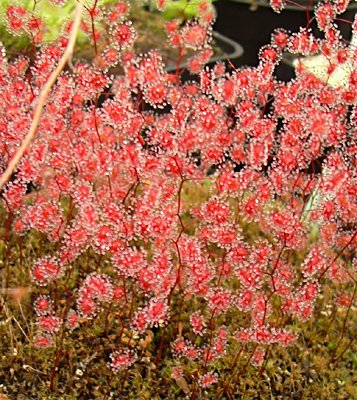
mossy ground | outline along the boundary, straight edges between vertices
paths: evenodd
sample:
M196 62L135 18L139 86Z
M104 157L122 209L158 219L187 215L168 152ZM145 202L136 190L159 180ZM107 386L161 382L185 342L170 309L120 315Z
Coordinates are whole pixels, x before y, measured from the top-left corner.
M1 341L0 376L0 393L8 399L137 399L183 399L190 398L185 392L185 387L191 383L188 375L183 383L175 381L171 376L172 365L169 356L162 358L158 368L153 364L156 357L155 341L150 342L152 337L148 332L148 344L145 353L134 368L115 375L108 369L107 364L111 342L116 337L104 336L100 325L91 323L69 336L65 336L59 360L55 361L57 356L55 348L44 350L34 348L30 342L35 330L34 325L30 322L31 310L30 296L21 299L21 307L9 298L2 299L2 316L0 328ZM336 363L330 361L339 339L346 310L337 310L334 320L326 334L330 318L321 314L317 309L313 319L299 328L301 335L296 345L288 348L269 347L269 359L262 369L247 365L248 352L243 353L232 370L233 359L227 358L216 367L220 377L219 384L210 390L197 390L196 399L327 399L357 399L357 363L356 348L353 344ZM351 314L344 337L336 352L337 357L352 337L357 318ZM50 391L51 381L54 373L53 387Z

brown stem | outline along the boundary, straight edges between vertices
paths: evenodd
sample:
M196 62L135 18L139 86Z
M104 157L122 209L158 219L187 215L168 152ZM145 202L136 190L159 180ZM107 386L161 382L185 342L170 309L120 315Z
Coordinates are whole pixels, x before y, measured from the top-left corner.
M351 345L353 341L357 338L357 331L354 336L353 336L345 347L341 352L333 361L334 364L341 358Z
M345 331L346 331L347 323L348 316L354 301L357 291L357 286L355 285L354 291L344 319L343 324L341 331L340 337L337 343L335 348L332 353L330 360L330 362L332 362L336 353L337 350L343 339ZM339 358L342 356L340 355L338 358ZM344 351L345 352L347 349L344 350Z
M357 230L356 230L349 241L347 243L339 252L334 258L331 262L321 273L318 278L318 280L319 282L324 275L338 258L351 243L353 243L353 242L357 235Z

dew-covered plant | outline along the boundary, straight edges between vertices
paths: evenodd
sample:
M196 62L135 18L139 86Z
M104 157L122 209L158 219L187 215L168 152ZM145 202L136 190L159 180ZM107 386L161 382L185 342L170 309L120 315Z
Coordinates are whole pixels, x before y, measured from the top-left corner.
M194 400L202 388L218 385L224 394L228 378L220 369L227 357L234 361L224 369L233 372L238 359L244 358L255 366L265 365L271 346L292 346L300 334L292 327L294 321L310 320L318 297L325 286L333 286L336 301L350 309L356 297L356 205L357 49L343 41L334 21L347 8L349 1L319 3L306 27L295 33L279 30L272 33L271 43L261 48L258 66L235 69L220 63L205 69L211 55L210 42L214 17L209 3L199 2L199 18L180 23L172 19L165 25L169 42L177 49L177 72L168 74L158 48L141 55L132 51L137 35L127 15L130 3L119 1L102 7L96 0L78 1L76 22L65 25L60 37L51 43L43 42L44 23L33 4L33 11L9 3L5 12L10 34L27 33L32 44L31 55L7 59L5 48L1 48L0 71L0 164L3 206L7 211L2 242L7 243L10 233L25 239L28 235L39 234L48 251L38 250L28 269L37 295L34 304L36 331L30 340L41 349L55 347L55 361L49 387L54 390L64 338L95 324L102 326L101 335L108 337L106 360L109 369L126 377L133 366L170 360L173 377ZM350 70L346 84L334 88L300 66L291 82L279 82L273 74L285 51L304 57L320 53L330 62L327 77L343 64ZM88 34L95 51L93 63L71 60L77 27ZM181 80L181 62L188 50L195 50L187 65L193 80ZM153 335L150 356L142 344L150 331ZM315 20L322 35L316 39L308 27ZM113 77L110 69L120 63L123 73ZM274 11L281 12L285 2L273 0ZM92 21L85 27L78 19ZM59 7L67 1L51 1ZM356 18L351 27L356 31Z

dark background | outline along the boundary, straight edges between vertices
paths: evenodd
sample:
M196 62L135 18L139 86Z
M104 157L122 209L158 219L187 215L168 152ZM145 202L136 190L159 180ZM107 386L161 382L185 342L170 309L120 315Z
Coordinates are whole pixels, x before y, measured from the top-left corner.
M283 28L291 32L297 32L300 26L306 27L307 23L307 19L306 10L292 9L284 9L280 14L276 13L269 7L261 6L256 7L238 1L230 0L219 0L214 2L217 12L217 18L214 29L226 36L238 42L244 48L244 54L237 59L232 61L235 66L256 66L258 62L258 53L260 48L264 45L270 43L271 35L276 28ZM276 73L279 78L285 80L290 79L294 74L293 68L281 62L281 65L277 68ZM351 24L336 21L339 27L345 40L350 40L351 34ZM351 2L351 9L338 17L352 22L357 8L356 2ZM321 32L317 29L316 24L312 20L311 27L316 36L321 36ZM309 10L310 18L313 16L313 9ZM296 2L302 4L302 0L296 0Z

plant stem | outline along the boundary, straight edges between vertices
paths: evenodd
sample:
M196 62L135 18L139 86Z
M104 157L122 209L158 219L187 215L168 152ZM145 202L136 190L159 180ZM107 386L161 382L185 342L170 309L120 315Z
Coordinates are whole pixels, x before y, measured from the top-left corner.
M20 160L30 145L36 133L39 124L43 109L49 93L56 80L63 69L67 62L71 62L73 51L81 21L83 6L83 0L78 0L74 22L67 46L57 66L50 76L44 87L40 93L36 102L33 119L30 128L21 145L9 163L5 171L0 179L0 191L1 191L11 176Z

